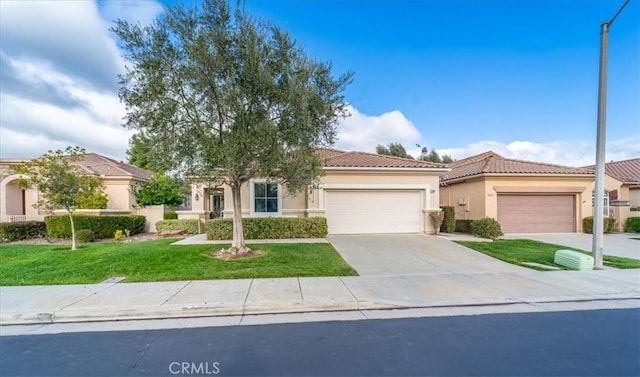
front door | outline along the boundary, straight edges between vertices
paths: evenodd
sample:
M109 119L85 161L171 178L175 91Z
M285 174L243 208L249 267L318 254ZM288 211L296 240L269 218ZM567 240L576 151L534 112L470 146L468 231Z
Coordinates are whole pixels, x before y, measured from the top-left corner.
M211 217L214 218L220 218L223 216L224 204L224 194L220 193L215 193L213 194L212 194L210 199L211 205Z

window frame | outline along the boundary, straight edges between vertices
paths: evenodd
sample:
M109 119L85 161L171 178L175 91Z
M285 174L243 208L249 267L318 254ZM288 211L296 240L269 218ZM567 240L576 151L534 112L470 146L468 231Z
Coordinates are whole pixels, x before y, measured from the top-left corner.
M277 181L266 179L251 179L249 182L250 193L249 197L250 203L250 217L273 217L282 216L282 187ZM255 206L256 193L255 192L255 183L275 184L277 188L277 212L257 212Z

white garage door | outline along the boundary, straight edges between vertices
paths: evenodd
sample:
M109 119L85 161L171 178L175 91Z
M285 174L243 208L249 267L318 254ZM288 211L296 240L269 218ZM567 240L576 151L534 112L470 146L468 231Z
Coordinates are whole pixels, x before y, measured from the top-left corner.
M527 233L550 232L575 232L576 217L575 214L575 203L574 196L570 195L498 195L498 220L504 233Z
M329 234L386 233L416 233L422 231L422 218L421 191L379 190L326 190L325 207Z

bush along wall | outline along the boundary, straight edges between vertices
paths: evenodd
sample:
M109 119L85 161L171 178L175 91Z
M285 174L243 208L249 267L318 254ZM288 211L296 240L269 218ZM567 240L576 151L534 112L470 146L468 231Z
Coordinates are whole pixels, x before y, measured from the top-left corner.
M444 220L440 229L441 232L449 233L453 233L456 227L455 212L455 207L451 206L441 206L440 208L444 211L445 217L444 215Z
M604 233L611 233L616 231L616 221L614 217L604 217ZM593 216L589 216L584 218L582 222L583 228L583 232L589 234L593 234Z
M472 233L471 228L471 222L474 220L465 219L461 219L459 220L455 220L455 231L457 232L470 234Z
M625 222L625 232L634 233L640 233L640 217L628 217Z
M0 223L0 242L8 242L43 237L46 235L46 227L44 222L29 221L27 222L18 222Z
M75 230L86 229L93 230L95 238L99 239L104 238L112 238L117 230L129 230L131 236L143 232L146 220L145 216L132 215L96 216L80 215L73 215ZM49 216L45 217L47 235L51 237L60 238L71 238L71 230L69 218L66 214L60 216Z
M158 233L161 233L165 231L185 231L189 234L198 234L198 219L175 219L173 220L164 220L156 222L155 226Z
M322 238L326 237L328 230L326 218L322 217L296 218L268 217L264 218L243 218L243 232L245 239L277 239L300 238ZM205 224L207 239L214 240L231 240L233 236L232 219L216 219L212 220L208 220Z
M470 227L472 234L478 237L490 239L494 240L503 235L500 224L497 220L492 218L487 217L482 219L473 221L471 222Z

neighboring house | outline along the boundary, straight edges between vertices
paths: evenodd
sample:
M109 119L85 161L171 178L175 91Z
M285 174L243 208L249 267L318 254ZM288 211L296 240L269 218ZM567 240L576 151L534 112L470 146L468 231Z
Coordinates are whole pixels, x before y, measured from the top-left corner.
M86 153L80 161L73 163L80 167L87 174L99 177L104 185L104 192L108 198L107 210L102 213L128 213L132 211L136 200L130 187L149 180L152 176L152 172L94 153ZM49 212L32 207L38 201L38 192L34 189L24 189L18 184L18 180L21 176L14 173L12 166L29 160L16 160L0 159L0 221L5 222L10 221L43 220Z
M294 197L287 195L286 183L280 184L277 179L253 179L241 188L242 213L243 217L303 217L326 216L330 234L381 233L430 233L434 231L428 213L439 210L439 176L449 170L443 165L389 156L360 152L349 152L326 148L316 148L317 152L323 161L324 174L320 179L320 184ZM179 218L200 217L233 217L231 190L228 186L212 187L205 185L192 185L191 211L178 211Z
M628 216L640 216L640 208L640 158L632 159L605 163L605 189L608 195L610 210L610 214L616 219L621 231ZM583 167L591 171L595 171L595 165Z
M491 151L457 161L447 165L452 170L442 176L440 187L440 205L454 206L456 219L468 219L473 220L488 217L497 219L504 233L567 232L582 231L582 218L592 215L592 193L594 176L593 172L585 169L505 158Z

